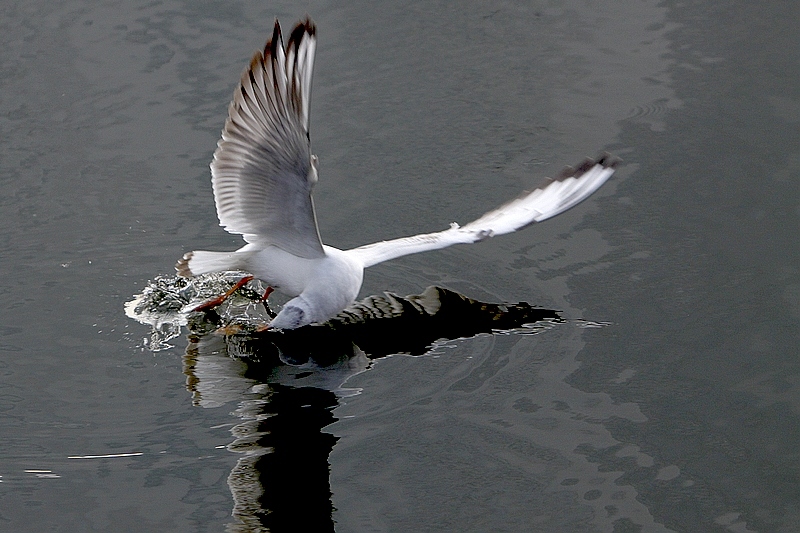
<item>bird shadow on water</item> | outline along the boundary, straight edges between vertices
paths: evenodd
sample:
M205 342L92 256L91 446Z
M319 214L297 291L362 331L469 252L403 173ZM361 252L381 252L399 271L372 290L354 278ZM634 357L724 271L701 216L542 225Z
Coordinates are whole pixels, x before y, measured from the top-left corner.
M230 429L234 439L226 448L240 456L227 481L235 504L227 531L334 531L329 456L338 439L323 429L337 420L333 412L341 398L358 394L360 390L345 388L347 379L368 369L373 360L395 354L427 355L451 340L485 334L535 334L563 320L556 311L533 307L527 303L496 304L477 301L445 288L430 286L421 294L402 297L389 293L362 299L326 323L286 331L260 330L259 325L269 319L270 309L260 301L261 288L256 281L215 310L201 313L183 311L231 286L240 275L228 272L186 280L174 277L157 278L125 308L127 315L154 328L147 345L154 350L162 349L186 326L189 341L183 359L188 388L197 407L216 407L233 402L239 403L233 414L241 420Z

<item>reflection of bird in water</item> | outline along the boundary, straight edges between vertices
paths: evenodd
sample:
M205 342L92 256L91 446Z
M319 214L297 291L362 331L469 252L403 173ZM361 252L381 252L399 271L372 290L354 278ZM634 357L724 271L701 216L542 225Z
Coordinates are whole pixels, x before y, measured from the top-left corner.
M564 212L592 194L613 174L616 160L608 156L586 161L576 168L568 168L557 178L461 227L455 224L443 231L384 241L345 251L321 244L311 194L317 180L318 160L310 151L309 112L312 73L316 41L314 24L307 19L294 28L285 47L278 22L263 52L257 52L244 72L229 109L229 115L211 165L214 194L220 223L229 232L242 235L247 244L235 252L190 251L176 265L179 274L186 277L218 271L243 270L291 297L271 323L271 328L290 329L327 320L351 304L360 290L364 268L398 257L457 244L478 242L492 236L509 233ZM211 309L222 301L222 296L204 304L200 309Z
M273 313L261 298L259 289L244 288L213 310L186 313L185 309L215 293L223 292L233 284L232 276L240 277L236 272L204 275L189 279L174 277L160 277L148 283L144 290L125 306L126 314L137 321L152 326L152 335L146 343L153 352L171 347L167 342L179 335L182 326L188 326L191 342L207 342L209 338L225 338L227 353L245 361L267 363L277 367L284 363L295 365L309 362L326 367L361 354L369 360L399 353L424 355L440 339L468 338L483 333L505 332L534 333L562 319L555 311L532 306L526 303L500 304L481 302L445 288L432 286L419 294L402 297L391 293L370 296L352 304L324 323L305 326L294 330L260 331L258 326ZM331 387L315 383L309 386Z
M184 358L184 372L196 406L213 407L239 402L233 414L242 420L231 429L234 439L227 448L240 455L227 480L235 503L228 532L287 531L334 531L328 458L338 439L323 428L337 420L333 411L342 396L357 394L358 390L343 388L349 378L366 370L371 360L395 353L422 355L436 349L439 342L493 332L536 333L561 320L553 310L535 308L527 304L494 304L477 301L441 287L430 287L421 294L402 297L389 293L360 300L324 324L307 326L294 330L255 332L250 314L261 308L259 292L247 289L215 310L188 314L189 341ZM160 278L127 307L130 316L157 326L180 315L172 311L183 308L191 299L221 288L218 277L212 274L189 281L178 278ZM242 334L220 335L220 325L239 325Z
M233 338L230 342L235 344L234 352L242 359L296 365L312 362L316 365L329 366L363 354L368 360L399 353L421 355L428 353L437 342L497 332L535 333L561 319L555 311L533 307L526 303L500 304L480 302L444 288L432 286L427 288L422 294L403 297L390 293L364 298L323 324L279 332L270 330Z

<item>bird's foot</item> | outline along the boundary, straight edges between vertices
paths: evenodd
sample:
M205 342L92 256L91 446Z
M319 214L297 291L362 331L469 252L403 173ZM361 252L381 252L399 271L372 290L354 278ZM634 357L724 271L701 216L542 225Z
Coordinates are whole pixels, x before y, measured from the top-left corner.
M213 331L213 335L226 336L233 336L242 333L244 330L241 325L235 324L230 324L228 325L219 327L219 328Z
M194 312L203 312L211 310L220 305L235 292L253 279L253 276L246 276L241 279L229 290L225 294L199 305L192 310Z
M212 334L220 336L233 336L243 334L263 333L271 328L270 323L266 323L258 324L253 328L234 323L228 324L220 327L213 331Z

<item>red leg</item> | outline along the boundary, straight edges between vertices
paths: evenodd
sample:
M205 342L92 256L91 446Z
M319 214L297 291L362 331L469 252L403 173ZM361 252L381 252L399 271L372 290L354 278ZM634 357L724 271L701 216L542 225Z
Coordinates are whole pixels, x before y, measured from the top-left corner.
M272 318L276 316L270 307L267 301L268 297L275 291L271 286L268 286L265 291L263 297L262 295L261 301L268 315Z
M220 305L235 292L253 279L253 276L246 276L241 279L229 290L221 296L206 302L191 310L195 312L203 311L207 311Z
M268 286L264 293L264 294L261 299L261 301L267 301L268 297L274 292L274 288L270 286Z

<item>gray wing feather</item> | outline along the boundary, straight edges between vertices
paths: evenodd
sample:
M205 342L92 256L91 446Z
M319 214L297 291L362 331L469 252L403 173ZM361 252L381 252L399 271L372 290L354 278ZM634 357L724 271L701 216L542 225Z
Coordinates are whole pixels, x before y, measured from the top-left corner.
M229 108L229 115L211 165L213 190L220 224L229 232L242 235L249 244L274 245L299 256L309 258L322 257L324 253L318 230L311 193L317 178L316 159L310 152L309 129L309 112L311 81L316 40L314 23L307 19L295 27L285 49L277 19L272 37L262 52L256 52L242 76Z

